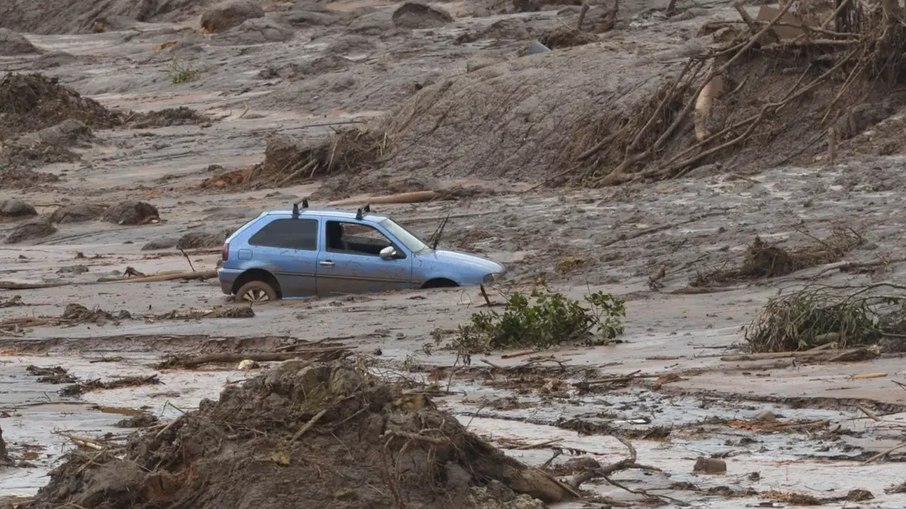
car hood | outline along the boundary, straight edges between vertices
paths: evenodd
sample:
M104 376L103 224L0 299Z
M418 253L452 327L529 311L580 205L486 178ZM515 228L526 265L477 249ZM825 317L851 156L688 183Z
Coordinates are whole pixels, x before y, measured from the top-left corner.
M443 250L434 250L418 255L418 259L429 260L444 264L453 264L463 266L463 265L489 273L497 273L504 272L504 267L500 264L484 258L469 254Z

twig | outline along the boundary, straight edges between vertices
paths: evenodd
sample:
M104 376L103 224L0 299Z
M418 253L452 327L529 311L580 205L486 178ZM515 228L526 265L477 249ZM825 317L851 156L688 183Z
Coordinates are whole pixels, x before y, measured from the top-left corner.
M293 436L290 442L294 442L297 440L316 424L326 413L328 409L324 408L316 414L297 432Z
M189 265L192 272L196 272L191 260L187 253L181 248L179 248L179 250L183 255L186 259Z
M899 445L886 450L879 453L873 456L867 460L863 462L863 465L869 464L888 455L893 452L902 449L906 448L906 442Z

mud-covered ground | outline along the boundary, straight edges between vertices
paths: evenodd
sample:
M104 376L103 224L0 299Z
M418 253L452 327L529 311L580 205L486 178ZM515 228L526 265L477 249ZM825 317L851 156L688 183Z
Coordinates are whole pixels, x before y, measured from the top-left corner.
M394 4L337 1L322 7L277 2L265 5L272 28L250 27L212 34L200 33L197 18L154 16L151 23L123 22L99 33L25 34L39 52L0 56L3 72L41 72L119 115L99 124L66 148L72 154L26 163L37 174L0 189L0 199L20 199L42 217L75 205L148 201L159 213L132 226L105 219L106 206L82 223L58 221L22 242L0 244L0 305L0 426L12 465L0 467L0 497L32 497L77 437L101 437L113 444L134 430L116 425L125 418L151 414L164 423L275 363L240 371L234 361L189 369L158 366L169 355L282 352L299 343L342 345L353 350L362 365L387 377L434 386L438 405L515 458L566 476L577 456L612 465L627 453L615 436L627 437L638 452L638 462L659 470L624 470L613 478L620 486L596 479L582 485L587 497L561 507L598 507L605 503L779 507L814 502L830 507L903 507L903 450L877 455L902 443L906 416L905 371L899 353L864 361L823 363L791 358L745 360L739 356L744 328L770 296L810 283L855 284L903 278L904 155L858 156L737 174L732 168L701 167L680 179L599 189L551 188L518 176L519 167L500 172L511 179L447 172L441 167L388 176L404 183L380 188L406 192L406 177L430 188L465 188L457 199L378 207L426 238L449 215L442 245L501 260L511 270L503 291L543 282L575 298L595 289L609 291L627 300L626 331L619 344L595 347L565 346L523 356L473 355L469 366L435 341L436 331L455 329L484 305L477 289L453 289L280 302L254 308L254 316L215 318L210 313L230 304L214 280L136 282L124 277L127 267L144 274L215 269L222 237L265 209L285 208L302 197L341 194L368 198L374 183L360 174L316 178L288 186L201 187L205 180L259 163L272 134L322 138L339 128L376 120L417 92L485 61L556 59L561 52L519 56L543 32L575 21L576 5L509 15L491 5L438 4L456 19L439 27L412 30L393 27ZM736 12L721 5L681 5L681 14L666 20L661 2L622 5L616 30L601 34L600 51L638 59L641 75L655 62L670 70L682 61L698 26L707 20L732 19ZM740 265L755 236L790 249L806 247L842 229L857 233L862 241L836 260L776 278L705 284L708 273ZM189 107L204 117L141 123L136 115L176 107ZM136 376L137 384L60 394L60 389L95 380L110 382ZM692 473L697 458L714 456L726 461L726 474ZM71 378L41 381L28 366L63 367ZM469 37L502 20L519 20L517 28L491 36ZM32 218L3 217L0 236L7 237ZM192 233L205 233L206 244L186 244L186 255L174 247ZM89 315L68 319L70 304L86 306ZM5 134L4 147L22 140Z

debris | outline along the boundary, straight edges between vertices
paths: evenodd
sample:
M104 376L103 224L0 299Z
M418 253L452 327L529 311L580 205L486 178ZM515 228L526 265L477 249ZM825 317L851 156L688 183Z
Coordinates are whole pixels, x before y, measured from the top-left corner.
M158 239L150 241L144 245L141 249L143 251L149 251L158 250L171 249L176 247L180 240L181 239L164 238L166 239Z
M181 250L202 249L221 248L226 238L226 234L222 233L196 232L191 232L182 236L177 242L175 247Z
M241 361L237 367L238 370L246 371L260 368L260 364L253 360L249 359L245 359Z
M259 3L254 2L247 0L235 0L222 3L208 9L203 12L200 20L201 26L207 33L221 32L242 24L244 21L255 18L261 18L265 16L265 12Z
M158 282L178 280L202 280L211 279L217 277L217 270L210 270L194 272L182 272L164 273L149 275L145 275L133 269L132 274L137 277L115 280L110 282L121 281L131 283L139 283Z
M180 107L140 113L133 112L126 120L127 126L134 129L142 129L184 125L203 125L211 123L212 119L190 108L181 105Z
M272 19L266 18L254 18L243 21L241 24L218 36L217 40L234 44L259 44L271 42L285 42L291 40L295 35L294 30L289 26Z
M25 305L20 295L16 295L6 299L0 297L0 308L16 307Z
M849 294L823 288L801 290L788 295L771 298L758 315L746 329L746 339L753 352L779 352L811 349L833 339L838 348L875 344L890 334L896 340L906 329L906 317L902 312L902 304L906 303L906 296L900 294L904 288L895 284L882 282L851 290ZM877 293L892 288L896 293Z
M755 415L753 419L755 422L766 423L773 423L777 421L777 416L772 412L768 410L764 410Z
M52 235L58 231L46 218L37 218L23 223L18 226L9 234L5 240L7 244L14 244L30 240L38 239Z
M567 27L560 26L547 31L540 36L539 42L547 48L552 49L561 49L593 43L599 40L597 35Z
M171 356L157 365L157 369L194 368L207 364L233 364L245 361L262 362L285 361L300 358L310 358L312 362L327 362L345 358L353 353L348 349L341 347L328 347L326 348L309 348L297 349L291 352L242 353L236 354L226 353L189 357Z
M54 223L75 223L99 220L107 210L108 206L100 204L81 203L73 205L63 206L55 210L50 217L50 221Z
M125 428L147 428L155 425L159 423L159 419L151 413L143 412L138 415L118 421L115 425L116 427Z
M421 3L405 2L393 12L392 19L393 23L397 28L414 29L420 29L439 28L454 20L448 12Z
M476 31L467 32L459 36L455 40L456 44L461 44L491 39L499 41L504 41L508 40L519 41L529 39L530 35L524 21L519 18L507 18L496 21L489 26Z
M538 40L533 40L525 50L524 52L525 56L545 53L550 51L550 49Z
M10 56L28 54L34 54L40 52L26 37L7 28L0 28L0 55L5 56Z
M7 199L0 202L0 218L19 218L37 215L37 212L33 206L17 199Z
M145 202L135 201L123 201L112 206L107 210L102 218L104 221L114 223L120 225L141 225L159 221L160 217L157 208Z
M440 198L442 195L434 191L417 191L413 192L401 193L390 195L367 197L363 198L347 199L330 202L327 204L332 207L337 207L361 204L363 201L372 205L379 204L393 204L418 203L431 201Z
M716 458L710 458L698 457L692 471L696 473L714 475L721 475L726 473L727 469L726 463L724 460Z
M391 507L405 495L406 506L475 509L479 507L473 487L496 487L480 493L483 501L509 502L520 492L550 504L574 498L576 492L541 471L521 465L466 431L456 419L439 411L424 397L416 407L408 408L401 388L361 377L351 366L321 364L310 366L291 361L271 371L225 390L217 401L202 401L199 410L188 412L155 433L135 436L118 454L102 455L90 463L76 453L51 473L50 484L39 492L30 506L35 509L73 505L90 506L87 501L103 492L105 501L120 506L142 506L149 503L175 505L191 504L200 509L230 506L240 497L253 493L261 506L276 507L291 499L299 507L315 506L340 495L349 507ZM293 480L315 478L319 470L326 473L318 483L300 483ZM350 462L344 458L351 452L374 461ZM273 469L260 471L262 457Z
M37 381L40 383L61 384L67 384L76 383L77 379L64 368L60 366L45 368L32 365L26 366L26 371L29 375L39 377Z
M78 383L60 390L60 394L64 396L76 396L88 392L99 390L108 390L126 387L132 387L146 385L153 385L161 383L157 374L147 376L127 376L118 378L105 382L98 380L94 380Z
M153 318L160 319L192 319L196 320L204 318L251 318L255 316L254 310L249 306L220 306L210 310L193 310L185 311L175 310L161 315L157 315Z

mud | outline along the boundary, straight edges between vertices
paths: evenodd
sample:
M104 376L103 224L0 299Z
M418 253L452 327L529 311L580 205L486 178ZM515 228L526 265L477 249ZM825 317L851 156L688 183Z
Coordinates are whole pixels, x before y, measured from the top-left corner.
M136 1L126 0L110 0L98 3L91 0L80 0L62 3L51 0L13 0L0 7L0 17L2 26L20 31L45 34L78 33L103 31L115 24L121 28L137 21L171 20L185 18L207 2L203 0L167 0L162 2L151 0Z

